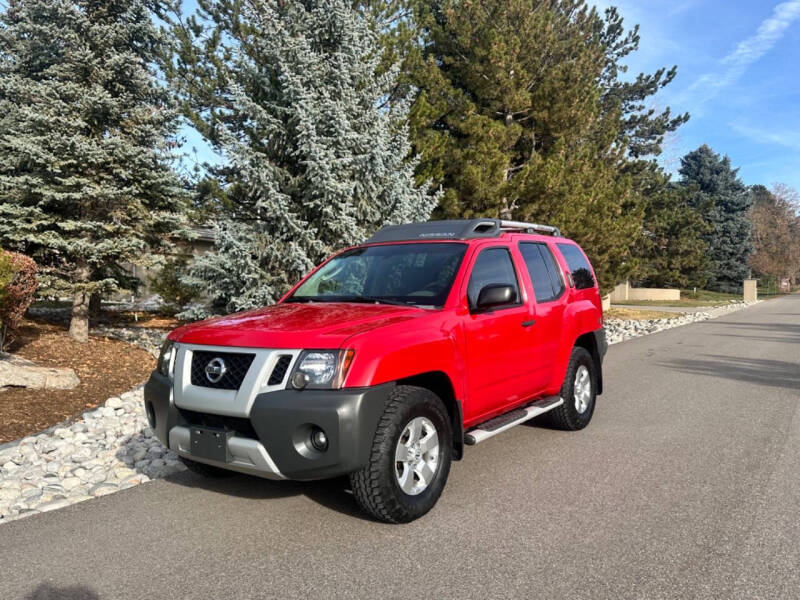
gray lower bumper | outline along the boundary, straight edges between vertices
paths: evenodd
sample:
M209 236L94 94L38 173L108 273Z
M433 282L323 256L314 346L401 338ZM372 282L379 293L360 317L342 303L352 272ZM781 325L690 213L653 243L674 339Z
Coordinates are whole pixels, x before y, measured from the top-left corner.
M306 480L333 477L356 471L367 464L376 428L394 385L388 384L367 388L344 390L281 390L261 394L256 397L248 418L232 418L178 409L172 399L171 381L155 371L145 386L144 395L147 414L156 435L161 442L180 455L205 463L272 479L284 478ZM229 460L225 462L209 460L191 455L190 428L194 426L208 427L210 422L213 427L226 430L231 434L227 441ZM328 440L328 448L323 452L314 449L310 442L310 433L315 428L323 429Z
M194 456L191 451L191 439L190 428L183 426L174 426L169 433L169 447L178 454L196 461L270 479L285 479L263 445L256 440L236 436L232 436L227 443L231 460L227 462L216 461Z

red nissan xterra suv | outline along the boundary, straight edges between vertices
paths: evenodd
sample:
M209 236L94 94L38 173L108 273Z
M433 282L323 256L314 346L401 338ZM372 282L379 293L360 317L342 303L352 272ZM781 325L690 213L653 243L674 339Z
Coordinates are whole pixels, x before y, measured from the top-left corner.
M561 237L556 227L488 219L417 223L383 228L362 245L339 252L314 270L273 306L186 325L171 332L145 390L146 414L159 440L182 457L191 469L210 475L236 471L273 479L311 480L349 474L356 501L373 517L388 522L408 522L428 512L440 497L453 460L462 459L464 445L473 445L540 414L558 429L579 430L589 423L602 387L601 363L607 348L599 293L592 267L578 244Z

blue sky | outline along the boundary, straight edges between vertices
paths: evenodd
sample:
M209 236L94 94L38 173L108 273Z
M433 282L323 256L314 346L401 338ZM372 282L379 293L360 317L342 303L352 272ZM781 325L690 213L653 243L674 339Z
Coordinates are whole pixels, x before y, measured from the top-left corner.
M800 190L800 0L598 0L588 0L602 9L610 5L618 6L628 28L639 23L641 39L639 52L628 56L631 77L640 72L651 72L663 66L678 65L677 79L652 100L655 107L671 107L674 113L690 112L692 119L667 140L661 162L670 171L677 170L681 156L705 143L719 153L729 155L745 183L770 185L779 181ZM184 130L187 153L197 148L199 160L214 159L196 131ZM194 7L193 0L186 0L183 7L190 12Z
M800 190L800 0L779 2L771 0L619 0L594 2L600 8L610 5L617 6L627 25L640 24L640 51L629 57L630 74L653 71L662 66L678 65L678 77L656 97L654 101L656 107L670 106L676 113L689 112L692 118L667 142L662 162L667 169L677 170L680 156L706 143L719 153L728 154L746 184L782 182Z

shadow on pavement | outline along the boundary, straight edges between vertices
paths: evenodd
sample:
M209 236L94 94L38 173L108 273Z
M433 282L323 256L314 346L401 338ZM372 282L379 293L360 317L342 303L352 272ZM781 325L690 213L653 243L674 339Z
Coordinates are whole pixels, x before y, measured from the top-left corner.
M795 390L800 389L800 367L797 363L777 360L711 355L701 355L707 358L679 359L659 363L660 366L685 373L712 376L768 386Z
M704 325L744 328L749 329L758 329L766 331L782 332L787 333L800 333L800 324L796 323L777 322L773 323L746 322L732 321L712 321L703 321ZM791 315L794 316L800 316L800 315Z
M373 521L359 509L350 489L349 479L345 477L325 480L305 482L293 481L274 481L238 473L226 478L209 478L187 471L167 476L165 481L175 484L242 498L262 500L266 503L270 500L301 495L305 496L321 506L361 520Z
M159 443L149 447L156 450L147 450L149 443L144 441L143 430L139 430L124 441L116 452L116 458L138 474L144 474L154 479L160 479L187 487L203 489L217 493L251 499L262 499L266 502L272 499L302 495L323 506L363 520L370 520L359 509L350 489L349 478L345 476L335 479L305 482L293 481L275 481L230 471L230 476L216 477L206 476L184 470L177 471L175 456ZM146 454L147 464L141 464L136 459L138 453Z
M100 600L100 596L95 592L89 588L81 585L65 587L59 587L42 583L32 592L26 596L26 600Z

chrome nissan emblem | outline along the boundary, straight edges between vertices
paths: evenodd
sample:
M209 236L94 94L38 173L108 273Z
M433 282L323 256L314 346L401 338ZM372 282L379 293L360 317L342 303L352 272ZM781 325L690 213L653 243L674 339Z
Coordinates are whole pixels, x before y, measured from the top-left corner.
M209 382L213 383L217 383L223 378L227 371L227 367L221 358L218 357L211 360L205 367L205 375Z

